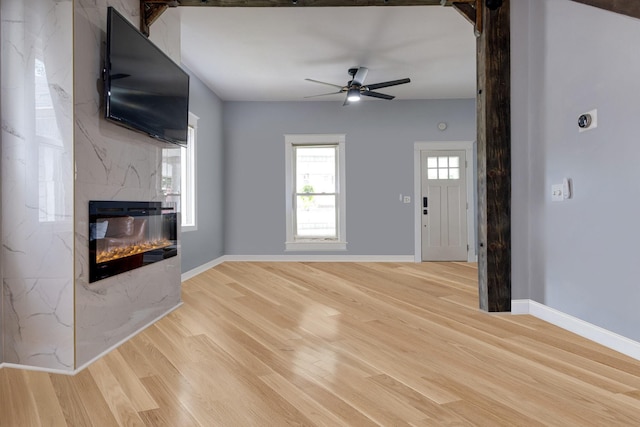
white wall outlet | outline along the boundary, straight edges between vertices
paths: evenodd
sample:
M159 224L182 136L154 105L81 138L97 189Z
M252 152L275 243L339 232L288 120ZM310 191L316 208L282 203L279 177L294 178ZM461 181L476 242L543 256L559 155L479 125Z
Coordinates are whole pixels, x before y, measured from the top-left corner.
M403 199L403 203L407 204L411 203L411 197L409 196L404 196Z

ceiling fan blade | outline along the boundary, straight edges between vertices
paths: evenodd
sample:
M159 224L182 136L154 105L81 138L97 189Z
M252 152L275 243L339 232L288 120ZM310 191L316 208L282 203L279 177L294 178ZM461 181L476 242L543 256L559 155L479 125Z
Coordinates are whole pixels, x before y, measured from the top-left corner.
M334 92L328 93L318 94L316 95L306 96L303 98L312 98L324 96L331 95L340 94L345 92L341 90L341 91Z
M403 78L405 79L402 79L390 81L367 85L366 86L369 90L373 90L381 88L403 84L409 83L411 79L407 78Z
M368 72L368 68L364 67L359 67L352 80L352 84L356 84L357 85L362 86Z
M321 84L327 85L335 87L342 89L343 89L343 87L342 85L338 85L330 83L320 81L312 79L308 79L307 77L306 81L308 81Z
M343 105L344 106L350 105L352 103L349 101L349 97L347 96L346 96Z
M395 98L395 96L393 96L377 92L369 91L362 91L361 94L362 96L366 96L378 98L387 100L391 100Z

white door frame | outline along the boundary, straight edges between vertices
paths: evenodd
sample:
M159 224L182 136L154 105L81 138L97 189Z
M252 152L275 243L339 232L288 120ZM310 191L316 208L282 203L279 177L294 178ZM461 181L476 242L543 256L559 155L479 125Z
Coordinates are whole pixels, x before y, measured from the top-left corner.
M467 233L469 249L467 262L477 262L476 245L475 218L476 207L474 202L474 198L477 191L474 185L474 172L473 163L475 160L475 141L434 141L432 142L414 142L414 259L416 263L422 262L422 252L421 241L422 237L421 222L422 209L421 182L421 151L454 150L464 150L466 155L466 160L467 212Z

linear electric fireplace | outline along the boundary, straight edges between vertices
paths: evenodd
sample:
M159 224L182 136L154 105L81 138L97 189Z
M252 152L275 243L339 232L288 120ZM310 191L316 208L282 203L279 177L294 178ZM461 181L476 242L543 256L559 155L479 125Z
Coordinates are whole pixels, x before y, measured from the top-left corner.
M162 207L161 202L89 201L89 282L93 282L172 257L177 255L177 215L174 208Z

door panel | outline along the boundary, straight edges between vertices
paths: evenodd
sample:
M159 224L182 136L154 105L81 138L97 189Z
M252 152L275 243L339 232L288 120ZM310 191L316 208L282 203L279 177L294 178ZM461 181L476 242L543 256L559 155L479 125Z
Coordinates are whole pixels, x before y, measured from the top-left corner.
M437 150L437 151L421 151L421 186L422 198L427 197L427 207L422 207L422 261L466 261L468 249L466 203L467 196L466 181L466 166L465 151L451 151Z
M441 198L441 188L437 187L432 187L426 195L429 201L429 206L427 209L429 216L425 217L423 208L423 219L431 220L426 223L429 224L438 224L438 226L432 227L433 232L425 234L427 239L430 247L442 247L442 229L439 225L442 221L440 209L433 209L439 205ZM425 235L423 231L423 240Z

